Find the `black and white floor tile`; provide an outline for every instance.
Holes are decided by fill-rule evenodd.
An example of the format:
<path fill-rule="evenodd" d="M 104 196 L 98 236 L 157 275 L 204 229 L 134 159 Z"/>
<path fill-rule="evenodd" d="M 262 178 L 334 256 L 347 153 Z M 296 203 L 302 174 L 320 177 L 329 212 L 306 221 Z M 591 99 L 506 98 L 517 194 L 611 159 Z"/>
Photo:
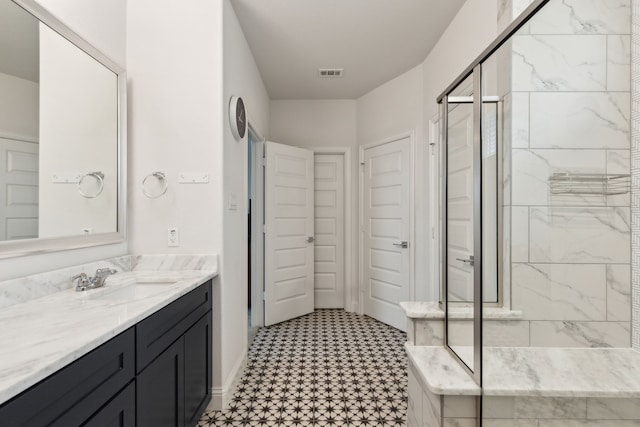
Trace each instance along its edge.
<path fill-rule="evenodd" d="M 205 413 L 197 426 L 405 426 L 407 406 L 407 363 L 404 347 L 406 335 L 402 332 L 368 317 L 337 310 L 318 310 L 314 313 L 269 327 L 260 329 L 249 351 L 248 362 L 229 408 L 223 412 L 214 411 Z"/>

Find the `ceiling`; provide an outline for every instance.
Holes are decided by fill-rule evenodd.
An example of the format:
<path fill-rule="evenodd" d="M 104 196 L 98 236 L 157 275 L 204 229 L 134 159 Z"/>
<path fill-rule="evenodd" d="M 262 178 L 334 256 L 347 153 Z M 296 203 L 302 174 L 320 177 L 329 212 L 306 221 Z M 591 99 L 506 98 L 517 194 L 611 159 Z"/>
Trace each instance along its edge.
<path fill-rule="evenodd" d="M 0 72 L 31 81 L 37 82 L 39 78 L 39 39 L 38 20 L 10 0 L 0 0 Z"/>
<path fill-rule="evenodd" d="M 271 99 L 355 99 L 423 62 L 429 52 L 465 1 L 464 0 L 231 0 Z M 318 68 L 344 68 L 344 77 L 335 79 L 318 78 Z"/>

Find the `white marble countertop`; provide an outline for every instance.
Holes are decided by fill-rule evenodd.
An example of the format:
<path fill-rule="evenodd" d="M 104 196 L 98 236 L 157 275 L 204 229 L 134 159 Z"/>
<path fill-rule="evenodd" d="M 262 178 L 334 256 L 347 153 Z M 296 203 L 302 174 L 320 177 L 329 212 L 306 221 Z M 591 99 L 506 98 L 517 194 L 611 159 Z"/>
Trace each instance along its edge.
<path fill-rule="evenodd" d="M 405 343 L 405 348 L 410 361 L 415 366 L 421 382 L 425 384 L 432 393 L 442 395 L 481 395 L 481 389 L 464 369 L 444 347 L 426 346 L 413 346 Z"/>
<path fill-rule="evenodd" d="M 444 311 L 438 302 L 424 302 L 412 301 L 410 302 L 401 302 L 399 303 L 408 318 L 435 320 L 444 319 Z M 489 320 L 521 320 L 523 316 L 521 311 L 508 309 L 500 307 L 483 307 L 483 318 Z M 456 307 L 451 309 L 450 317 L 456 320 L 473 319 L 473 307 Z"/>
<path fill-rule="evenodd" d="M 0 404 L 23 391 L 97 347 L 218 274 L 216 270 L 151 271 L 136 271 L 120 273 L 108 278 L 104 288 L 87 291 L 84 296 L 76 293 L 74 289 L 68 289 L 18 304 L 3 308 L 0 312 L 0 395 Z M 118 294 L 124 286 L 135 281 L 146 282 L 140 293 L 135 292 Z M 163 284 L 149 284 L 155 281 Z"/>

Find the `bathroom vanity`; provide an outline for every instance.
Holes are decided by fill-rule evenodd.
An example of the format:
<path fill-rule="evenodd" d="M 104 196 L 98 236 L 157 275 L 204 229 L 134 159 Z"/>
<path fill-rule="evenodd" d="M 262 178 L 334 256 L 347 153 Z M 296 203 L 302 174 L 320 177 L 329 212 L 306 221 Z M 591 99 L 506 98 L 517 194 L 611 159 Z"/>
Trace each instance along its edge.
<path fill-rule="evenodd" d="M 76 293 L 67 277 L 68 288 L 2 308 L 0 315 L 0 404 L 0 419 L 3 426 L 195 426 L 211 399 L 212 357 L 211 331 L 212 313 L 212 278 L 217 275 L 217 268 L 204 270 L 127 271 L 123 271 L 109 278 L 104 288 Z M 0 291 L 7 293 L 12 284 L 0 283 Z M 30 279 L 25 279 L 22 284 L 28 287 Z"/>

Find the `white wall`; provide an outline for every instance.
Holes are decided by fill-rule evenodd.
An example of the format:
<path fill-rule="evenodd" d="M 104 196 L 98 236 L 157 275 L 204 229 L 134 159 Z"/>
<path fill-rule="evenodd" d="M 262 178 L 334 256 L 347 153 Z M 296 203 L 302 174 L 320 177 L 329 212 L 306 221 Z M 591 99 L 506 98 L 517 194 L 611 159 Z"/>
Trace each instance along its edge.
<path fill-rule="evenodd" d="M 358 183 L 357 124 L 357 102 L 353 100 L 272 100 L 270 109 L 270 139 L 275 142 L 304 148 L 325 147 L 351 147 L 351 177 L 344 177 L 350 179 L 351 191 L 351 207 L 352 217 L 348 219 L 351 223 L 352 254 L 348 254 L 352 266 L 351 276 L 345 279 L 346 290 L 352 289 L 351 299 L 355 304 L 359 300 L 357 291 L 358 277 L 358 248 L 357 241 Z M 345 307 L 349 311 L 357 311 L 357 306 Z"/>
<path fill-rule="evenodd" d="M 223 0 L 223 11 L 224 44 L 223 53 L 223 79 L 224 83 L 223 96 L 215 98 L 223 104 L 223 112 L 221 116 L 223 129 L 221 151 L 218 155 L 224 159 L 223 166 L 224 191 L 221 198 L 216 201 L 223 214 L 223 242 L 221 258 L 220 318 L 214 328 L 214 345 L 219 345 L 221 350 L 221 362 L 219 378 L 214 377 L 214 389 L 213 404 L 217 409 L 225 406 L 231 398 L 233 381 L 238 373 L 247 351 L 248 269 L 248 236 L 247 232 L 248 208 L 247 204 L 248 194 L 247 136 L 241 141 L 236 141 L 230 131 L 228 112 L 228 102 L 232 95 L 241 96 L 246 106 L 248 119 L 252 126 L 266 138 L 269 134 L 269 98 L 251 52 L 242 31 L 230 1 Z M 229 210 L 226 203 L 230 196 L 237 200 L 237 210 Z"/>
<path fill-rule="evenodd" d="M 204 0 L 193 1 L 189 6 L 169 1 L 138 0 L 128 3 L 128 38 L 127 53 L 129 92 L 129 192 L 130 248 L 132 253 L 203 253 L 220 252 L 222 248 L 222 221 L 220 203 L 222 193 L 222 104 L 222 28 L 221 7 Z M 143 178 L 155 171 L 165 172 L 169 189 L 164 196 L 154 199 L 147 198 L 141 191 Z M 178 184 L 179 172 L 200 172 L 210 174 L 209 184 Z M 179 228 L 180 247 L 167 248 L 167 230 L 170 226 Z"/>
<path fill-rule="evenodd" d="M 40 106 L 39 225 L 38 230 L 40 238 L 57 237 L 82 234 L 84 228 L 91 229 L 93 233 L 117 232 L 118 178 L 117 122 L 113 119 L 118 115 L 117 76 L 50 28 L 40 23 Z M 95 178 L 87 177 L 82 179 L 83 192 L 97 197 L 85 198 L 80 195 L 76 184 L 53 183 L 52 175 L 70 172 L 84 174 L 92 172 L 102 172 L 104 176 L 102 193 L 98 194 L 101 185 Z"/>
<path fill-rule="evenodd" d="M 126 32 L 126 0 L 38 0 L 42 5 L 86 40 L 103 51 L 108 56 L 123 65 L 125 64 L 126 50 L 124 39 Z M 84 263 L 125 254 L 129 251 L 126 243 L 78 250 L 66 251 L 49 254 L 22 257 L 0 261 L 0 281 L 21 276 Z"/>
<path fill-rule="evenodd" d="M 74 31 L 122 67 L 126 67 L 126 43 L 127 27 L 126 22 L 127 0 L 35 0 L 47 9 L 60 20 L 65 23 Z"/>
<path fill-rule="evenodd" d="M 410 241 L 415 249 L 414 272 L 414 281 L 416 285 L 415 300 L 428 300 L 425 290 L 425 264 L 423 260 L 427 257 L 425 252 L 426 240 L 425 228 L 426 224 L 425 193 L 425 170 L 424 161 L 425 155 L 423 135 L 423 70 L 421 64 L 368 93 L 357 100 L 357 122 L 358 144 L 363 145 L 379 142 L 407 132 L 413 132 L 415 160 L 414 181 L 415 185 L 413 194 L 415 207 L 414 218 L 415 223 L 414 236 Z"/>
<path fill-rule="evenodd" d="M 496 0 L 467 0 L 427 57 L 423 64 L 424 80 L 423 88 L 424 104 L 424 117 L 427 122 L 438 113 L 437 97 L 467 68 L 498 35 L 497 26 L 497 19 L 498 13 Z"/>

